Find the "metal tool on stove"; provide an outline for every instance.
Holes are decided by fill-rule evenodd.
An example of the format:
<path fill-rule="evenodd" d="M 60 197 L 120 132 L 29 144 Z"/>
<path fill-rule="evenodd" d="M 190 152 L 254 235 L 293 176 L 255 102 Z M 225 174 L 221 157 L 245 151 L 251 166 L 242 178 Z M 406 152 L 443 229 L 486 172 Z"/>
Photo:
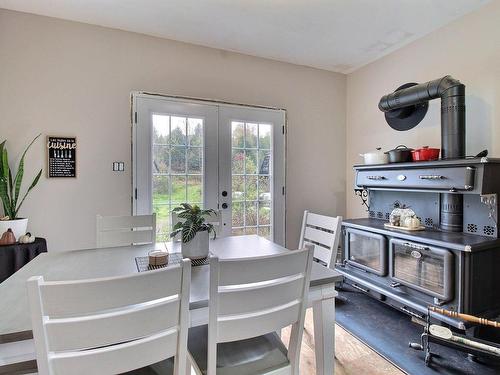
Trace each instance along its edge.
<path fill-rule="evenodd" d="M 500 345 L 498 344 L 479 339 L 467 337 L 461 334 L 455 333 L 448 327 L 435 324 L 431 324 L 431 312 L 435 312 L 449 316 L 456 316 L 456 312 L 438 308 L 434 306 L 428 306 L 429 312 L 427 316 L 426 325 L 422 334 L 420 343 L 410 342 L 408 346 L 416 350 L 421 350 L 425 351 L 425 364 L 429 366 L 432 357 L 437 355 L 431 351 L 430 342 L 449 347 L 468 353 L 474 358 L 478 356 L 483 357 L 500 359 Z M 493 325 L 491 323 L 499 323 L 478 317 L 464 314 L 459 314 L 463 318 L 470 322 L 475 322 L 482 325 Z"/>

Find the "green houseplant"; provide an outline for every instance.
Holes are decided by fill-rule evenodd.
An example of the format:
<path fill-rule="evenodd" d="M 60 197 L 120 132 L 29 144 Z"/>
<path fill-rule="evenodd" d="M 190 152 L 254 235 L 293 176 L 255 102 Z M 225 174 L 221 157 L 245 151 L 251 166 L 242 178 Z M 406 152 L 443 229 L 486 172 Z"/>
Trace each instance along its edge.
<path fill-rule="evenodd" d="M 183 256 L 194 259 L 204 258 L 208 256 L 209 246 L 209 234 L 213 234 L 215 240 L 216 234 L 215 229 L 213 224 L 206 222 L 206 218 L 218 214 L 212 209 L 203 210 L 199 206 L 186 203 L 182 203 L 180 206 L 173 209 L 174 215 L 180 220 L 174 226 L 170 236 L 172 238 L 180 234 L 182 242 L 181 245 Z"/>
<path fill-rule="evenodd" d="M 42 173 L 42 168 L 38 173 L 33 180 L 24 194 L 25 195 L 21 195 L 21 186 L 23 181 L 24 173 L 25 157 L 32 144 L 40 137 L 40 133 L 32 140 L 26 148 L 21 157 L 17 170 L 12 170 L 9 165 L 8 153 L 5 145 L 6 141 L 0 142 L 0 198 L 2 202 L 4 212 L 4 216 L 0 221 L 0 234 L 5 232 L 10 227 L 14 233 L 16 239 L 27 232 L 28 218 L 19 218 L 18 214 L 21 207 L 31 190 L 37 185 Z"/>

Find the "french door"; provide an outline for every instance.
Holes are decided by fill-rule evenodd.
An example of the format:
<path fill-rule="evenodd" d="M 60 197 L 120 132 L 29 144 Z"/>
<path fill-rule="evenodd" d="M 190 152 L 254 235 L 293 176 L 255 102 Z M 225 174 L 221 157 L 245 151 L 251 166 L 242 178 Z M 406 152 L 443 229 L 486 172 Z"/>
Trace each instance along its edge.
<path fill-rule="evenodd" d="M 133 214 L 147 214 L 155 212 L 157 216 L 157 237 L 159 241 L 166 240 L 171 229 L 170 211 L 182 202 L 197 204 L 203 207 L 216 209 L 220 212 L 222 225 L 219 229 L 219 236 L 255 234 L 265 237 L 284 245 L 285 233 L 285 159 L 285 139 L 284 135 L 285 111 L 208 102 L 190 101 L 135 93 L 133 97 L 133 187 L 134 191 Z"/>

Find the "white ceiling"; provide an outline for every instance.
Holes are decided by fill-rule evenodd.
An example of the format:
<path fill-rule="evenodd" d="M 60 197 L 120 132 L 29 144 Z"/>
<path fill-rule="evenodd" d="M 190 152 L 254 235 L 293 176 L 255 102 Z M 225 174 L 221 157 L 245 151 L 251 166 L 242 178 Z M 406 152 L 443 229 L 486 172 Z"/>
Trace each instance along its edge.
<path fill-rule="evenodd" d="M 489 0 L 0 0 L 0 8 L 10 9 L 136 32 L 262 57 L 344 73 L 348 73 L 391 52 L 489 2 Z"/>

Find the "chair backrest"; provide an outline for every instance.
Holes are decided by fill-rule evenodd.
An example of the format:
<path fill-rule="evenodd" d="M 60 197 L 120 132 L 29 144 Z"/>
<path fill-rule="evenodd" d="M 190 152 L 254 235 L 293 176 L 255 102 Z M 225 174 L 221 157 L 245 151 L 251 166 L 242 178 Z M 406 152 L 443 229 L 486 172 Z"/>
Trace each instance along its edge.
<path fill-rule="evenodd" d="M 156 243 L 156 214 L 151 215 L 123 216 L 110 216 L 104 217 L 97 214 L 96 221 L 97 248 L 108 247 L 113 247 L 134 245 Z"/>
<path fill-rule="evenodd" d="M 219 236 L 221 228 L 222 228 L 222 216 L 220 210 L 216 210 L 217 215 L 211 215 L 205 218 L 205 221 L 214 225 L 214 228 L 216 232 L 216 235 Z M 177 213 L 171 211 L 171 224 L 172 228 L 178 222 L 183 220 L 178 217 Z M 172 240 L 175 241 L 180 241 L 181 239 L 181 235 L 180 233 L 175 236 L 174 236 Z"/>
<path fill-rule="evenodd" d="M 292 368 L 297 375 L 307 299 L 312 262 L 313 248 L 309 247 L 302 250 L 292 251 L 277 255 L 235 259 L 219 259 L 213 255 L 210 259 L 210 276 L 208 342 L 208 360 L 207 365 L 208 375 L 216 375 L 217 343 L 236 341 L 259 336 L 280 330 L 287 326 L 292 325 L 288 356 Z"/>
<path fill-rule="evenodd" d="M 27 283 L 38 368 L 40 375 L 55 374 L 116 374 L 147 366 L 173 356 L 177 375 L 186 368 L 187 336 L 189 321 L 189 299 L 191 268 L 190 260 L 186 260 L 181 263 L 167 268 L 119 277 L 83 280 L 47 282 L 40 276 L 30 278 Z"/>
<path fill-rule="evenodd" d="M 324 263 L 330 268 L 334 268 L 341 232 L 342 216 L 332 217 L 312 213 L 306 210 L 304 213 L 299 244 L 299 248 L 303 248 L 308 242 L 314 246 L 314 258 L 319 260 Z"/>

